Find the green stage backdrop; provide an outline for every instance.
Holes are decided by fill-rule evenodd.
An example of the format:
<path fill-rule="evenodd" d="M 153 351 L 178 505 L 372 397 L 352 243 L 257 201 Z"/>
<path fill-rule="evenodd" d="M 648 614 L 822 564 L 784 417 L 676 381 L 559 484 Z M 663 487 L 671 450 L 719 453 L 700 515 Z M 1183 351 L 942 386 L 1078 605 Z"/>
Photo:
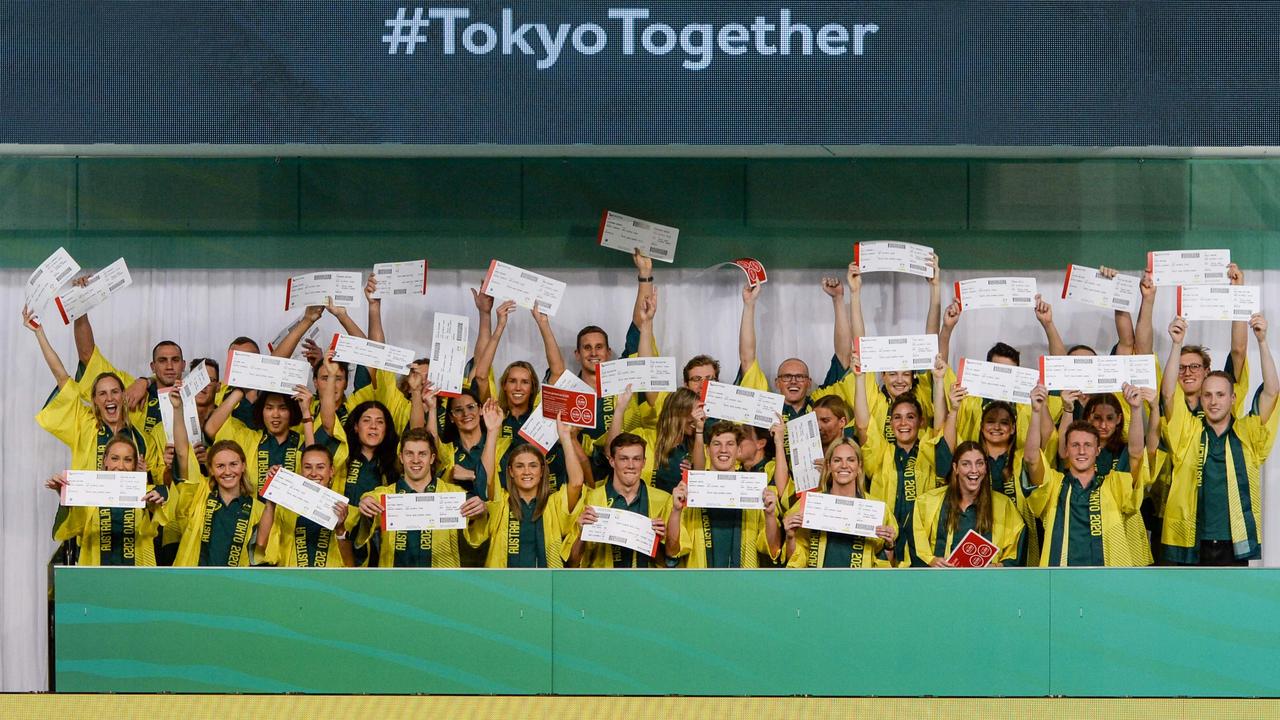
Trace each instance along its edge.
<path fill-rule="evenodd" d="M 0 157 L 0 266 L 33 267 L 61 243 L 86 267 L 99 267 L 124 254 L 134 267 L 370 267 L 374 262 L 424 256 L 437 268 L 483 268 L 499 246 L 503 260 L 531 267 L 630 266 L 625 255 L 583 252 L 595 238 L 602 210 L 610 209 L 681 228 L 677 266 L 699 267 L 750 254 L 771 267 L 840 267 L 849 261 L 852 241 L 906 238 L 934 245 L 949 266 L 970 269 L 1058 269 L 1070 263 L 1140 268 L 1148 249 L 1227 247 L 1245 268 L 1280 268 L 1280 253 L 1267 241 L 1280 239 L 1280 160 L 1134 159 L 1064 160 L 890 159 L 338 159 L 8 158 Z"/>
<path fill-rule="evenodd" d="M 859 572 L 837 571 L 641 571 L 345 570 L 57 568 L 55 572 L 56 684 L 62 692 L 418 693 L 437 694 L 946 696 L 1215 697 L 1280 697 L 1280 633 L 1272 619 L 1280 614 L 1280 571 L 1173 568 Z"/>

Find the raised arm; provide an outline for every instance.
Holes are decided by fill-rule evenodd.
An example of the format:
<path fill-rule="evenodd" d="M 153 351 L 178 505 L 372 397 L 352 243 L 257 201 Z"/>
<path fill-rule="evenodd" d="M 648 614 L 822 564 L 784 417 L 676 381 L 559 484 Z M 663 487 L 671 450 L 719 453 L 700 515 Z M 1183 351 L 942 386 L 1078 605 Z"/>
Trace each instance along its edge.
<path fill-rule="evenodd" d="M 755 308 L 762 286 L 758 284 L 753 286 L 749 285 L 743 288 L 742 293 L 743 306 L 740 323 L 739 338 L 739 351 L 740 369 L 744 374 L 757 361 L 757 354 L 755 319 Z"/>
<path fill-rule="evenodd" d="M 652 357 L 654 352 L 654 331 L 653 326 L 659 302 L 657 290 L 653 288 L 651 292 L 647 294 L 638 312 L 633 319 L 640 331 L 639 340 L 638 357 Z M 660 394 L 656 392 L 645 392 L 645 401 L 653 407 L 657 407 Z M 622 403 L 621 407 L 626 408 L 629 403 Z"/>
<path fill-rule="evenodd" d="M 1047 391 L 1043 385 L 1037 385 L 1030 394 L 1032 408 L 1026 442 L 1024 448 L 1024 464 L 1032 484 L 1036 486 L 1043 484 L 1045 469 L 1043 465 L 1041 451 L 1041 425 L 1043 420 L 1041 411 L 1047 400 Z"/>
<path fill-rule="evenodd" d="M 490 342 L 493 330 L 492 313 L 494 300 L 492 296 L 486 295 L 473 288 L 472 291 L 473 301 L 477 310 L 477 338 L 473 353 L 473 358 L 477 357 Z M 486 385 L 489 372 L 487 369 L 484 375 L 480 375 L 475 369 L 473 364 L 472 378 L 484 380 Z M 489 364 L 492 368 L 492 357 Z"/>
<path fill-rule="evenodd" d="M 377 289 L 377 274 L 369 274 L 364 291 L 368 308 L 368 338 L 373 342 L 385 343 L 385 333 L 383 325 L 381 310 L 381 299 L 375 296 Z"/>
<path fill-rule="evenodd" d="M 833 304 L 834 318 L 833 351 L 840 364 L 847 369 L 850 350 L 852 346 L 852 338 L 850 318 L 844 302 L 844 288 L 839 279 L 831 277 L 824 277 L 821 284 L 823 292 L 831 298 Z"/>
<path fill-rule="evenodd" d="M 1149 272 L 1144 272 L 1140 284 L 1141 301 L 1135 328 L 1134 341 L 1134 353 L 1139 355 L 1150 354 L 1154 353 L 1154 341 L 1153 314 L 1156 292 L 1156 288 Z M 1170 372 L 1168 367 L 1165 372 Z"/>
<path fill-rule="evenodd" d="M 486 497 L 491 499 L 496 497 L 498 481 L 496 449 L 503 419 L 503 412 L 494 399 L 490 398 L 483 404 L 482 417 L 486 430 L 481 459 L 481 463 L 487 478 L 487 493 Z"/>
<path fill-rule="evenodd" d="M 1129 355 L 1134 353 L 1134 348 L 1136 343 L 1135 330 L 1131 313 L 1121 310 L 1114 310 L 1114 317 L 1117 339 L 1116 355 Z M 1107 279 L 1113 279 L 1117 274 L 1116 270 L 1102 265 L 1098 272 Z"/>
<path fill-rule="evenodd" d="M 785 422 L 780 414 L 775 414 L 776 420 L 770 429 L 774 447 L 774 460 L 775 464 L 774 477 L 774 484 L 778 498 L 786 497 L 786 489 L 789 483 L 789 467 L 785 449 L 785 437 L 786 427 Z"/>
<path fill-rule="evenodd" d="M 652 259 L 646 256 L 638 248 L 633 250 L 632 256 L 637 272 L 637 290 L 633 309 L 632 322 L 639 328 L 641 317 L 641 310 L 646 299 L 652 295 L 656 288 L 653 273 L 653 264 Z M 641 348 L 645 347 L 642 342 Z"/>
<path fill-rule="evenodd" d="M 610 447 L 614 439 L 621 435 L 625 410 L 632 398 L 633 394 L 631 385 L 627 385 L 623 393 L 618 396 L 615 401 L 613 415 L 608 430 L 605 448 Z"/>
<path fill-rule="evenodd" d="M 1268 421 L 1276 407 L 1277 395 L 1280 391 L 1280 381 L 1272 353 L 1266 338 L 1267 328 L 1266 320 L 1259 312 L 1251 317 L 1249 324 L 1253 331 L 1258 344 L 1259 356 L 1263 381 L 1262 392 L 1259 398 L 1258 414 L 1264 423 Z"/>
<path fill-rule="evenodd" d="M 577 505 L 580 498 L 585 480 L 582 464 L 575 458 L 566 458 L 565 466 L 567 475 L 565 488 L 566 488 L 568 510 L 572 511 Z M 569 428 L 558 415 L 556 422 L 557 433 L 561 447 L 566 450 L 574 446 L 580 447 L 582 443 L 575 441 Z"/>
<path fill-rule="evenodd" d="M 531 312 L 538 327 L 544 346 L 544 350 L 550 374 L 549 381 L 553 382 L 559 378 L 565 370 L 565 362 L 551 326 L 548 316 L 541 312 L 535 307 Z"/>
<path fill-rule="evenodd" d="M 181 395 L 179 391 L 181 387 L 181 381 L 169 392 L 169 400 L 172 404 L 174 417 L 173 431 L 174 464 L 173 469 L 174 480 L 185 481 L 190 479 L 188 456 L 190 444 L 190 440 L 187 436 L 186 423 L 180 420 L 183 412 Z M 176 502 L 176 497 L 171 498 Z"/>
<path fill-rule="evenodd" d="M 962 307 L 958 301 L 953 300 L 947 307 L 942 317 L 942 324 L 938 334 L 938 341 L 939 353 L 945 362 L 950 362 L 950 345 L 954 330 L 961 317 Z"/>
<path fill-rule="evenodd" d="M 1187 329 L 1187 321 L 1181 317 L 1176 317 L 1171 322 L 1168 330 L 1171 340 L 1171 344 L 1161 384 L 1161 396 L 1166 405 L 1172 403 L 1178 384 L 1180 370 L 1179 366 L 1182 348 Z"/>
<path fill-rule="evenodd" d="M 321 359 L 326 379 L 323 383 L 317 382 L 317 390 L 320 397 L 320 420 L 321 426 L 331 437 L 335 435 L 336 415 L 341 391 L 335 380 L 337 376 L 337 367 L 332 358 L 332 350 L 322 353 Z M 354 438 L 348 438 L 350 443 Z"/>
<path fill-rule="evenodd" d="M 244 396 L 244 390 L 232 387 L 228 389 L 223 400 L 215 409 L 204 422 L 204 431 L 211 438 L 215 438 L 222 427 L 231 416 L 235 408 Z M 175 425 L 180 424 L 175 421 Z"/>
<path fill-rule="evenodd" d="M 939 258 L 935 253 L 931 257 L 931 264 L 934 276 L 928 279 L 930 291 L 930 298 L 924 333 L 929 334 L 936 334 L 940 332 L 942 306 L 941 305 L 942 291 Z"/>
<path fill-rule="evenodd" d="M 954 452 L 957 446 L 957 420 L 963 400 L 968 396 L 967 391 L 963 386 L 956 384 L 952 386 L 948 398 L 948 403 L 945 407 L 946 415 L 943 428 L 943 437 L 949 448 Z"/>
<path fill-rule="evenodd" d="M 1062 410 L 1058 425 L 1058 445 L 1056 449 L 1057 457 L 1066 459 L 1067 451 L 1067 430 L 1074 419 L 1075 405 L 1081 401 L 1081 391 L 1073 390 L 1065 390 L 1061 392 Z M 1045 417 L 1049 417 L 1048 412 L 1048 404 L 1045 403 Z"/>
<path fill-rule="evenodd" d="M 1141 389 L 1126 383 L 1122 389 L 1124 397 L 1130 408 L 1130 420 L 1127 432 L 1127 442 L 1130 460 L 1130 472 L 1135 479 L 1139 477 L 1144 463 L 1147 457 L 1144 451 L 1145 427 L 1143 420 L 1142 403 L 1142 393 Z"/>
<path fill-rule="evenodd" d="M 343 329 L 348 335 L 364 339 L 367 337 L 365 333 L 350 316 L 346 307 L 338 306 L 333 303 L 332 298 L 328 298 L 325 308 L 338 320 Z"/>
<path fill-rule="evenodd" d="M 301 318 L 292 325 L 282 340 L 271 351 L 271 355 L 278 357 L 292 357 L 298 345 L 306 333 L 319 319 L 323 315 L 324 306 L 307 306 Z"/>
<path fill-rule="evenodd" d="M 1231 333 L 1231 354 L 1232 366 L 1237 377 L 1247 363 L 1248 337 L 1253 318 L 1249 322 L 1241 321 L 1233 321 Z M 1244 274 L 1235 263 L 1231 263 L 1228 267 L 1228 277 L 1231 285 L 1244 285 Z"/>
<path fill-rule="evenodd" d="M 870 420 L 869 403 L 865 386 L 866 381 L 861 368 L 860 355 L 851 353 L 851 370 L 855 375 L 853 384 L 854 404 L 853 410 L 854 414 L 854 423 L 859 443 L 865 444 Z"/>
<path fill-rule="evenodd" d="M 483 346 L 478 345 L 472 375 L 482 402 L 489 399 L 491 389 L 488 380 L 496 353 L 510 316 L 517 307 L 514 301 L 506 300 L 497 309 L 497 323 Z M 489 314 L 485 313 L 486 319 Z"/>
<path fill-rule="evenodd" d="M 947 407 L 945 380 L 948 365 L 940 353 L 935 359 L 932 370 L 933 380 L 932 387 L 934 412 L 933 429 L 939 433 L 944 431 L 946 419 L 949 414 Z"/>
<path fill-rule="evenodd" d="M 1041 297 L 1038 293 L 1035 297 L 1035 314 L 1042 327 L 1045 334 L 1050 355 L 1066 355 L 1066 347 L 1054 323 L 1051 305 Z"/>
<path fill-rule="evenodd" d="M 24 326 L 34 334 L 45 361 L 55 380 L 57 387 L 61 388 L 70 378 L 61 359 L 48 341 L 44 329 L 35 319 L 34 313 L 28 308 L 24 306 L 22 312 Z"/>
<path fill-rule="evenodd" d="M 861 280 L 860 269 L 856 263 L 851 262 L 847 268 L 846 280 L 849 290 L 850 331 L 853 338 L 859 338 L 866 335 L 866 329 L 861 304 Z"/>

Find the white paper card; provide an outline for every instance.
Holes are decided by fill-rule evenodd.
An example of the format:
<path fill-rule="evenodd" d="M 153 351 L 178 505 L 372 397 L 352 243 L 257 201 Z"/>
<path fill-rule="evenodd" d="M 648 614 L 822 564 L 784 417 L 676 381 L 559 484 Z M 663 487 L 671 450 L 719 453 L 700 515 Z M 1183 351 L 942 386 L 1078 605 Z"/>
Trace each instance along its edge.
<path fill-rule="evenodd" d="M 338 523 L 338 516 L 335 511 L 335 504 L 347 505 L 349 501 L 345 496 L 307 478 L 283 468 L 276 468 L 266 477 L 261 494 L 264 498 L 276 504 L 331 530 L 335 529 Z"/>
<path fill-rule="evenodd" d="M 874 336 L 855 338 L 855 353 L 858 354 L 862 372 L 882 372 L 912 370 L 928 370 L 932 368 L 938 352 L 938 337 L 934 334 L 926 335 Z"/>
<path fill-rule="evenodd" d="M 321 271 L 295 276 L 288 280 L 286 286 L 285 311 L 298 307 L 325 305 L 328 298 L 332 298 L 334 306 L 353 307 L 363 291 L 363 279 L 360 272 Z"/>
<path fill-rule="evenodd" d="M 934 273 L 932 263 L 933 248 L 913 243 L 893 241 L 863 242 L 854 244 L 854 260 L 862 273 L 875 272 L 899 272 L 932 279 Z"/>
<path fill-rule="evenodd" d="M 795 493 L 802 493 L 818 488 L 821 472 L 815 465 L 815 461 L 823 459 L 824 453 L 816 414 L 811 412 L 799 416 L 787 422 L 786 428 L 790 462 L 790 476 L 794 483 Z"/>
<path fill-rule="evenodd" d="M 402 262 L 380 263 L 374 265 L 373 271 L 377 281 L 377 289 L 371 296 L 378 299 L 405 296 L 420 296 L 426 294 L 428 265 L 426 259 Z"/>
<path fill-rule="evenodd" d="M 1034 308 L 1037 285 L 1035 278 L 1025 277 L 989 277 L 959 281 L 955 283 L 955 294 L 961 305 L 963 311 L 994 308 Z"/>
<path fill-rule="evenodd" d="M 54 253 L 44 260 L 28 278 L 24 296 L 25 304 L 32 312 L 37 313 L 50 303 L 66 283 L 70 281 L 81 268 L 64 248 L 60 247 Z"/>
<path fill-rule="evenodd" d="M 657 224 L 611 211 L 605 211 L 598 238 L 598 245 L 631 254 L 635 248 L 650 259 L 671 263 L 674 259 L 679 233 L 677 228 Z"/>
<path fill-rule="evenodd" d="M 884 523 L 885 503 L 880 501 L 811 492 L 803 496 L 803 510 L 802 527 L 816 531 L 822 531 L 866 537 L 876 537 L 876 528 Z"/>
<path fill-rule="evenodd" d="M 187 442 L 193 445 L 203 442 L 203 435 L 197 407 L 194 398 L 188 399 L 184 397 L 182 401 L 182 422 L 186 430 Z M 157 405 L 160 413 L 167 444 L 174 444 L 174 414 L 170 396 L 172 390 L 162 390 L 157 393 L 158 400 Z"/>
<path fill-rule="evenodd" d="M 66 475 L 67 481 L 61 491 L 60 504 L 64 506 L 119 508 L 142 508 L 146 505 L 141 499 L 147 492 L 146 488 L 148 475 L 146 472 L 107 472 L 69 470 Z"/>
<path fill-rule="evenodd" d="M 782 395 L 709 380 L 702 388 L 702 399 L 707 416 L 711 418 L 746 424 L 766 429 L 770 428 L 782 412 L 784 400 Z"/>
<path fill-rule="evenodd" d="M 190 401 L 194 403 L 196 396 L 206 388 L 212 381 L 209 375 L 208 368 L 205 362 L 201 361 L 182 378 L 182 385 L 180 393 L 184 401 Z"/>
<path fill-rule="evenodd" d="M 543 417 L 541 401 L 534 408 L 525 422 L 518 431 L 519 436 L 537 447 L 545 453 L 549 452 L 559 441 L 554 418 Z M 552 385 L 559 388 L 574 390 L 581 392 L 594 392 L 592 388 L 575 375 L 566 369 Z"/>
<path fill-rule="evenodd" d="M 1140 282 L 1138 277 L 1117 273 L 1113 278 L 1107 278 L 1097 269 L 1073 264 L 1068 267 L 1062 293 L 1063 299 L 1100 308 L 1131 312 L 1137 307 Z"/>
<path fill-rule="evenodd" d="M 1154 355 L 1106 356 L 1078 356 L 1042 356 L 1040 360 L 1040 383 L 1045 385 L 1047 390 L 1076 390 L 1089 394 L 1120 392 L 1124 383 L 1153 389 L 1157 387 Z"/>
<path fill-rule="evenodd" d="M 1230 262 L 1230 251 L 1226 249 L 1212 249 L 1210 250 L 1190 250 L 1156 251 L 1149 252 L 1147 270 L 1151 273 L 1153 283 L 1157 286 L 1182 285 L 1220 285 L 1229 283 L 1227 273 Z"/>
<path fill-rule="evenodd" d="M 1190 285 L 1177 287 L 1177 314 L 1188 321 L 1248 321 L 1253 314 L 1261 311 L 1261 297 L 1260 288 L 1256 286 L 1222 285 Z"/>
<path fill-rule="evenodd" d="M 466 492 L 435 492 L 433 493 L 399 493 L 385 494 L 381 496 L 383 510 L 381 522 L 383 531 L 441 530 L 450 529 L 465 529 L 467 522 L 461 514 L 461 508 L 466 498 Z"/>
<path fill-rule="evenodd" d="M 602 397 L 620 395 L 629 384 L 634 392 L 674 392 L 678 387 L 675 357 L 638 357 L 622 359 L 600 363 L 597 368 L 596 383 L 596 394 Z"/>
<path fill-rule="evenodd" d="M 439 388 L 443 397 L 457 397 L 461 394 L 465 379 L 468 356 L 469 321 L 466 316 L 436 312 L 433 321 L 433 330 L 431 350 L 429 355 L 428 382 Z"/>
<path fill-rule="evenodd" d="M 86 314 L 109 298 L 112 294 L 132 284 L 131 276 L 124 258 L 120 258 L 89 278 L 83 287 L 73 286 L 61 295 L 55 298 L 55 303 L 65 324 L 69 325 L 74 320 Z"/>
<path fill-rule="evenodd" d="M 414 350 L 376 342 L 364 338 L 334 333 L 329 347 L 334 354 L 334 361 L 384 370 L 401 375 L 408 373 L 410 364 L 414 361 L 416 354 Z"/>
<path fill-rule="evenodd" d="M 312 370 L 310 365 L 304 361 L 276 357 L 240 351 L 229 352 L 226 384 L 232 387 L 282 393 L 291 397 L 295 392 L 295 386 L 300 385 L 306 386 L 310 379 Z"/>
<path fill-rule="evenodd" d="M 586 542 L 594 542 L 610 544 L 630 549 L 650 557 L 656 556 L 658 540 L 649 517 L 635 512 L 598 506 L 593 506 L 597 518 L 597 522 L 582 526 L 581 539 Z"/>
<path fill-rule="evenodd" d="M 965 387 L 970 395 L 1000 401 L 1026 404 L 1030 403 L 1030 393 L 1039 380 L 1039 372 L 1033 369 L 969 359 L 962 359 L 957 375 L 956 384 Z"/>
<path fill-rule="evenodd" d="M 763 509 L 763 493 L 768 481 L 767 474 L 760 472 L 732 472 L 698 471 L 691 470 L 686 472 L 685 478 L 687 483 L 687 502 L 689 507 L 735 509 Z"/>
<path fill-rule="evenodd" d="M 531 309 L 537 304 L 539 311 L 549 316 L 553 316 L 557 313 L 567 286 L 566 283 L 493 259 L 481 287 L 481 292 L 492 296 L 498 304 L 509 299 L 514 301 L 518 306 Z"/>

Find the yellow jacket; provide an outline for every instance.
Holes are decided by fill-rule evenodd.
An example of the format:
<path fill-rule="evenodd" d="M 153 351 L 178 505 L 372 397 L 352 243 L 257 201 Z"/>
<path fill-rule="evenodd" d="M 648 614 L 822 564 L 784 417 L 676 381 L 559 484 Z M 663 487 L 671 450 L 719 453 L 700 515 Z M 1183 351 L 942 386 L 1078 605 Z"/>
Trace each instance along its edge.
<path fill-rule="evenodd" d="M 581 529 L 576 520 L 586 506 L 609 507 L 610 503 L 605 485 L 601 485 L 594 488 L 586 489 L 582 500 L 570 523 L 569 531 L 564 540 L 565 558 L 581 536 Z M 604 543 L 584 542 L 579 567 L 588 568 L 614 568 L 613 546 Z M 653 487 L 645 487 L 647 502 L 647 516 L 651 519 L 667 520 L 672 507 L 671 495 L 661 490 Z M 659 566 L 665 556 L 660 542 L 658 555 L 652 564 Z"/>
<path fill-rule="evenodd" d="M 1130 547 L 1126 523 L 1135 516 L 1141 505 L 1148 472 L 1144 461 L 1138 474 L 1113 470 L 1105 476 L 1099 495 L 1101 525 L 1097 530 L 1102 539 L 1104 566 L 1138 566 L 1142 555 Z M 1043 482 L 1028 493 L 1028 504 L 1034 516 L 1041 520 L 1044 528 L 1044 542 L 1039 563 L 1042 567 L 1067 565 L 1069 534 L 1066 527 L 1059 529 L 1058 522 L 1069 522 L 1069 518 L 1058 518 L 1059 504 L 1064 486 L 1065 474 L 1053 468 L 1050 458 L 1055 454 L 1042 452 Z M 1054 554 L 1055 535 L 1062 532 L 1059 552 Z"/>
<path fill-rule="evenodd" d="M 946 498 L 947 487 L 941 487 L 922 495 L 917 502 L 913 515 L 914 550 L 917 556 L 926 565 L 938 556 L 934 554 L 939 532 L 939 517 Z M 1021 535 L 1026 527 L 1017 509 L 1009 499 L 1000 493 L 992 491 L 993 537 L 987 538 L 999 548 L 995 558 L 991 561 L 992 565 L 1002 564 L 1016 559 Z M 944 547 L 950 548 L 957 539 L 948 535 Z"/>

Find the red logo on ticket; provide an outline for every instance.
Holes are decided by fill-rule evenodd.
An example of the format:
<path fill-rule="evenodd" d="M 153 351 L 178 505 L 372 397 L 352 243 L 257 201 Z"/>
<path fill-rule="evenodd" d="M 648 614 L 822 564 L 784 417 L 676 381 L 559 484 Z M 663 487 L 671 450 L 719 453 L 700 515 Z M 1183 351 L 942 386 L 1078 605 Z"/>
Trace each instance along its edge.
<path fill-rule="evenodd" d="M 543 416 L 554 419 L 563 413 L 563 421 L 567 424 L 588 428 L 596 428 L 596 396 L 591 393 L 559 388 L 545 384 L 542 388 L 542 406 Z"/>
<path fill-rule="evenodd" d="M 995 558 L 998 548 L 995 544 L 971 529 L 960 541 L 956 548 L 946 560 L 955 567 L 964 567 L 971 568 L 988 566 Z"/>
<path fill-rule="evenodd" d="M 754 258 L 740 258 L 733 261 L 733 263 L 743 270 L 747 277 L 748 283 L 753 286 L 767 282 L 767 273 L 762 263 Z"/>

